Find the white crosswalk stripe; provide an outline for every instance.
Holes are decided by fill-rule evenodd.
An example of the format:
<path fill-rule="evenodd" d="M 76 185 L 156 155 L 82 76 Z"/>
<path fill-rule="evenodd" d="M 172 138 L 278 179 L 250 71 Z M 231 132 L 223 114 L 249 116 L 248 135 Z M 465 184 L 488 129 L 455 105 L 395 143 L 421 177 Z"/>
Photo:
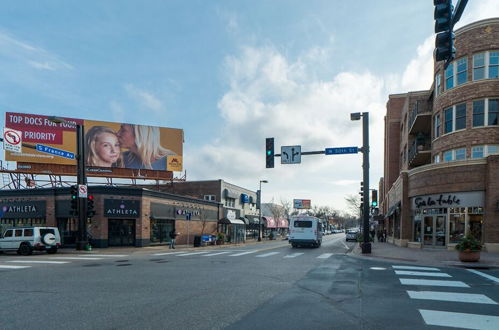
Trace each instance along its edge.
<path fill-rule="evenodd" d="M 33 266 L 24 266 L 8 265 L 0 265 L 0 269 L 20 269 L 29 268 Z"/>
<path fill-rule="evenodd" d="M 77 256 L 84 257 L 90 257 L 88 256 L 95 257 L 110 257 L 110 258 L 114 257 L 119 258 L 127 257 L 130 255 L 118 254 L 115 255 L 111 254 L 80 254 Z"/>
<path fill-rule="evenodd" d="M 324 253 L 326 254 L 322 254 L 316 258 L 322 259 L 326 259 L 332 256 L 334 254 L 332 253 Z"/>
<path fill-rule="evenodd" d="M 225 254 L 229 253 L 231 251 L 223 251 L 225 252 L 220 252 L 207 254 L 203 255 L 204 257 L 209 256 L 213 256 Z"/>
<path fill-rule="evenodd" d="M 202 251 L 200 252 L 194 252 L 188 253 L 178 254 L 175 256 L 187 256 L 196 255 L 208 253 L 208 251 Z"/>
<path fill-rule="evenodd" d="M 497 283 L 499 283 L 499 278 L 497 278 L 493 276 L 476 270 L 470 269 L 468 269 L 468 271 L 481 276 L 488 279 L 493 281 Z"/>
<path fill-rule="evenodd" d="M 154 256 L 158 256 L 171 255 L 185 253 L 185 251 L 179 251 L 175 252 L 171 252 L 161 253 L 156 253 L 152 255 Z"/>
<path fill-rule="evenodd" d="M 294 258 L 304 254 L 305 253 L 295 253 L 288 255 L 284 256 L 284 258 Z"/>
<path fill-rule="evenodd" d="M 234 254 L 230 255 L 228 255 L 232 257 L 239 256 L 255 253 L 259 251 L 257 250 L 251 250 L 253 251 L 248 251 Z"/>
<path fill-rule="evenodd" d="M 395 269 L 412 270 L 430 271 L 440 271 L 438 268 L 428 267 L 410 266 L 394 265 L 391 267 Z"/>
<path fill-rule="evenodd" d="M 95 257 L 52 257 L 48 259 L 55 260 L 102 260 L 105 258 Z"/>
<path fill-rule="evenodd" d="M 32 264 L 30 263 L 37 264 L 63 264 L 70 263 L 67 261 L 61 261 L 43 260 L 11 260 L 6 262 L 15 263 L 21 263 Z"/>
<path fill-rule="evenodd" d="M 420 309 L 419 311 L 427 325 L 430 325 L 470 329 L 497 330 L 499 322 L 499 317 L 497 316 L 475 314 L 451 312 L 432 310 L 428 310 Z"/>
<path fill-rule="evenodd" d="M 430 286 L 449 287 L 456 287 L 469 288 L 469 286 L 463 282 L 459 281 L 434 280 L 417 279 L 409 278 L 401 278 L 399 279 L 402 285 L 408 285 Z"/>
<path fill-rule="evenodd" d="M 269 252 L 269 253 L 258 255 L 254 257 L 259 257 L 261 258 L 270 256 L 275 255 L 280 253 L 278 252 Z"/>
<path fill-rule="evenodd" d="M 394 272 L 398 275 L 418 276 L 437 277 L 453 277 L 449 275 L 449 274 L 437 272 L 425 272 L 411 271 L 407 271 L 397 270 Z"/>
<path fill-rule="evenodd" d="M 408 295 L 413 299 L 430 300 L 446 301 L 455 302 L 470 303 L 485 304 L 496 304 L 498 303 L 482 294 L 473 294 L 457 292 L 448 292 L 426 291 L 407 291 Z"/>

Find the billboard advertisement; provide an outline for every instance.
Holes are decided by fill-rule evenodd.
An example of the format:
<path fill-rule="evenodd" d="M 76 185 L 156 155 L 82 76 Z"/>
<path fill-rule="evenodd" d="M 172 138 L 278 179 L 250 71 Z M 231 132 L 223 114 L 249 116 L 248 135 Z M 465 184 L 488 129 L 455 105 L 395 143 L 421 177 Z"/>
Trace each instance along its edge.
<path fill-rule="evenodd" d="M 298 199 L 294 199 L 293 202 L 293 207 L 296 209 L 310 209 L 311 207 L 311 200 Z"/>
<path fill-rule="evenodd" d="M 5 120 L 5 128 L 21 132 L 22 140 L 22 150 L 18 152 L 5 150 L 5 160 L 32 163 L 70 165 L 76 165 L 76 125 L 84 125 L 84 137 L 85 159 L 87 167 L 137 169 L 144 169 L 164 171 L 182 171 L 183 139 L 183 129 L 178 129 L 134 124 L 66 118 L 61 122 L 53 122 L 49 116 L 7 112 Z"/>

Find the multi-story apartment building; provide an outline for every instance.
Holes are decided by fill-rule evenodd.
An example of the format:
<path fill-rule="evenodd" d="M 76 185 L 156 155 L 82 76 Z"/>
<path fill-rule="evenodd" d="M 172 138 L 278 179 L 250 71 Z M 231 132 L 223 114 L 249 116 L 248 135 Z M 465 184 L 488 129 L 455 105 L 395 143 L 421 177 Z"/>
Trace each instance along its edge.
<path fill-rule="evenodd" d="M 385 216 L 385 226 L 389 242 L 402 246 L 421 247 L 451 247 L 464 235 L 470 233 L 481 240 L 488 251 L 499 251 L 499 23 L 499 17 L 472 23 L 455 31 L 455 46 L 457 50 L 455 59 L 445 69 L 443 62 L 434 62 L 434 82 L 429 90 L 411 92 L 389 96 L 385 121 L 384 177 L 382 181 L 381 210 Z"/>

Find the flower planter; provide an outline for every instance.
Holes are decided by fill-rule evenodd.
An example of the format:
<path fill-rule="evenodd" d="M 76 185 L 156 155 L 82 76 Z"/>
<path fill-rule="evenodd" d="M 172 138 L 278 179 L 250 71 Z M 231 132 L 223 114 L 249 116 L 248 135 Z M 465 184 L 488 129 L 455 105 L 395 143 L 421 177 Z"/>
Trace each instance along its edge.
<path fill-rule="evenodd" d="M 465 251 L 459 251 L 459 260 L 462 262 L 475 262 L 479 261 L 480 257 L 480 251 L 473 251 L 467 250 Z"/>

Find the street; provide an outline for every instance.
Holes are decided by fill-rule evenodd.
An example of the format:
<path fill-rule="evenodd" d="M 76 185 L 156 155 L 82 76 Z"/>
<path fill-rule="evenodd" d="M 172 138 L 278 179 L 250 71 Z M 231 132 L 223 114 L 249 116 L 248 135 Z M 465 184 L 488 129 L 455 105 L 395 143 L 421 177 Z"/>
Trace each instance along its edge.
<path fill-rule="evenodd" d="M 349 254 L 355 243 L 345 242 L 344 234 L 325 236 L 321 248 L 291 248 L 286 241 L 272 241 L 248 246 L 180 250 L 136 248 L 132 253 L 66 253 L 54 255 L 40 254 L 24 257 L 12 253 L 0 255 L 0 288 L 2 295 L 0 303 L 0 318 L 3 329 L 46 329 L 53 328 L 76 329 L 265 329 L 402 329 L 431 329 L 431 324 L 464 327 L 468 324 L 483 329 L 494 329 L 499 322 L 499 283 L 466 269 L 425 267 L 392 262 L 366 260 Z M 499 278 L 498 270 L 479 270 L 480 273 Z"/>

